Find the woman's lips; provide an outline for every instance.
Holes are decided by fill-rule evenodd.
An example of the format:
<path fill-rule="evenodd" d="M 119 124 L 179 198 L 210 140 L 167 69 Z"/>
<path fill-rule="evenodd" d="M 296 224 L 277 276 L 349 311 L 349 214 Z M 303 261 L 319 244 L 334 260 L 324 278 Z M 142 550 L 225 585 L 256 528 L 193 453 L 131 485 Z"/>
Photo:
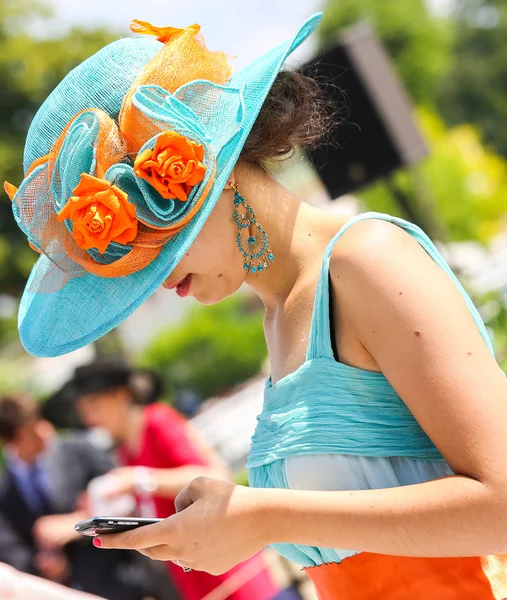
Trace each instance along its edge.
<path fill-rule="evenodd" d="M 184 279 L 179 280 L 171 284 L 169 284 L 169 280 L 164 281 L 162 285 L 165 289 L 170 290 L 171 290 L 175 289 L 178 285 L 184 281 Z"/>
<path fill-rule="evenodd" d="M 188 295 L 190 288 L 192 279 L 192 275 L 190 274 L 189 274 L 181 281 L 175 286 L 176 288 L 176 292 L 180 297 L 184 297 Z"/>

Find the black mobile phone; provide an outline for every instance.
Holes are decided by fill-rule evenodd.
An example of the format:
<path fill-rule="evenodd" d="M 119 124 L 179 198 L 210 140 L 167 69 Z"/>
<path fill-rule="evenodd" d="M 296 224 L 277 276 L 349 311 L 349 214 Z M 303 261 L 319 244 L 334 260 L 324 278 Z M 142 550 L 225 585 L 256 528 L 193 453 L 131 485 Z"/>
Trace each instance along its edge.
<path fill-rule="evenodd" d="M 95 536 L 103 534 L 107 534 L 118 533 L 135 529 L 147 525 L 154 524 L 164 519 L 152 518 L 122 517 L 95 517 L 90 519 L 78 522 L 75 526 L 75 529 L 79 534 L 89 536 Z"/>

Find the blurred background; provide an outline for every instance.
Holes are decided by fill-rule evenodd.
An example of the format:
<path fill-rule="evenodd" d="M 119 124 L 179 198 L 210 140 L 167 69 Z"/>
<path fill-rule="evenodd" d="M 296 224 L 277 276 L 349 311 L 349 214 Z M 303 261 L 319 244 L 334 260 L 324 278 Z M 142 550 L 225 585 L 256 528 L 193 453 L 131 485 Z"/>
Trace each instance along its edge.
<path fill-rule="evenodd" d="M 473 298 L 487 324 L 503 369 L 507 364 L 507 3 L 503 0 L 255 0 L 244 2 L 194 0 L 178 3 L 150 0 L 107 3 L 102 0 L 0 0 L 0 178 L 17 184 L 22 178 L 21 164 L 25 134 L 38 107 L 69 70 L 110 41 L 129 34 L 128 25 L 133 17 L 179 28 L 198 21 L 210 50 L 220 49 L 232 55 L 237 70 L 290 35 L 308 15 L 321 9 L 325 16 L 316 36 L 296 52 L 289 65 L 294 68 L 310 69 L 324 83 L 339 110 L 339 121 L 328 146 L 306 156 L 302 151 L 275 169 L 276 175 L 297 197 L 330 211 L 353 215 L 368 210 L 387 212 L 418 223 L 432 237 Z M 158 292 L 121 326 L 90 347 L 57 359 L 36 359 L 25 354 L 18 340 L 16 322 L 17 305 L 35 256 L 14 222 L 6 194 L 0 195 L 0 394 L 24 391 L 43 401 L 67 380 L 76 367 L 102 357 L 122 357 L 134 365 L 154 370 L 164 382 L 163 400 L 188 417 L 209 445 L 220 453 L 238 481 L 244 481 L 245 458 L 262 401 L 263 381 L 266 374 L 266 352 L 262 328 L 262 307 L 246 290 L 219 305 L 204 308 L 164 290 Z"/>

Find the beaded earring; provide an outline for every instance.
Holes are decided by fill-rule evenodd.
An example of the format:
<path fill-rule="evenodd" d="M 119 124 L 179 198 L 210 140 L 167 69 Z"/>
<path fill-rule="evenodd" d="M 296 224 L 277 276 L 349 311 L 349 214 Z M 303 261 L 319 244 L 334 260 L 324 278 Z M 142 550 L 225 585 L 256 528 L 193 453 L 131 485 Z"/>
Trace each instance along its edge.
<path fill-rule="evenodd" d="M 261 273 L 268 268 L 271 263 L 275 258 L 269 245 L 268 236 L 256 219 L 255 214 L 251 206 L 247 204 L 239 191 L 237 184 L 230 182 L 230 186 L 234 189 L 234 206 L 235 206 L 233 218 L 238 227 L 237 242 L 238 248 L 244 259 L 244 269 L 252 273 Z"/>

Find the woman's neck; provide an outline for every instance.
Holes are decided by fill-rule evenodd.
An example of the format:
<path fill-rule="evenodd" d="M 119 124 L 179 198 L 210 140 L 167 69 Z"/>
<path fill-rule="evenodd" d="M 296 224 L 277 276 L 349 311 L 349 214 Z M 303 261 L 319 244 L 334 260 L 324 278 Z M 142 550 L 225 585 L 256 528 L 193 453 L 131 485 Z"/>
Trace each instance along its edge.
<path fill-rule="evenodd" d="M 246 281 L 264 303 L 268 314 L 276 312 L 285 302 L 299 280 L 304 276 L 308 269 L 314 267 L 316 258 L 320 261 L 326 246 L 339 229 L 348 220 L 347 216 L 334 216 L 301 202 L 271 176 L 259 171 L 254 166 L 236 170 L 236 181 L 246 201 L 254 209 L 257 219 L 268 235 L 269 243 L 275 258 L 269 268 L 260 275 L 249 273 Z"/>
<path fill-rule="evenodd" d="M 134 455 L 138 453 L 142 440 L 144 428 L 145 416 L 144 406 L 136 405 L 132 405 L 129 410 L 125 425 L 120 435 L 119 441 L 125 448 L 129 454 Z"/>

